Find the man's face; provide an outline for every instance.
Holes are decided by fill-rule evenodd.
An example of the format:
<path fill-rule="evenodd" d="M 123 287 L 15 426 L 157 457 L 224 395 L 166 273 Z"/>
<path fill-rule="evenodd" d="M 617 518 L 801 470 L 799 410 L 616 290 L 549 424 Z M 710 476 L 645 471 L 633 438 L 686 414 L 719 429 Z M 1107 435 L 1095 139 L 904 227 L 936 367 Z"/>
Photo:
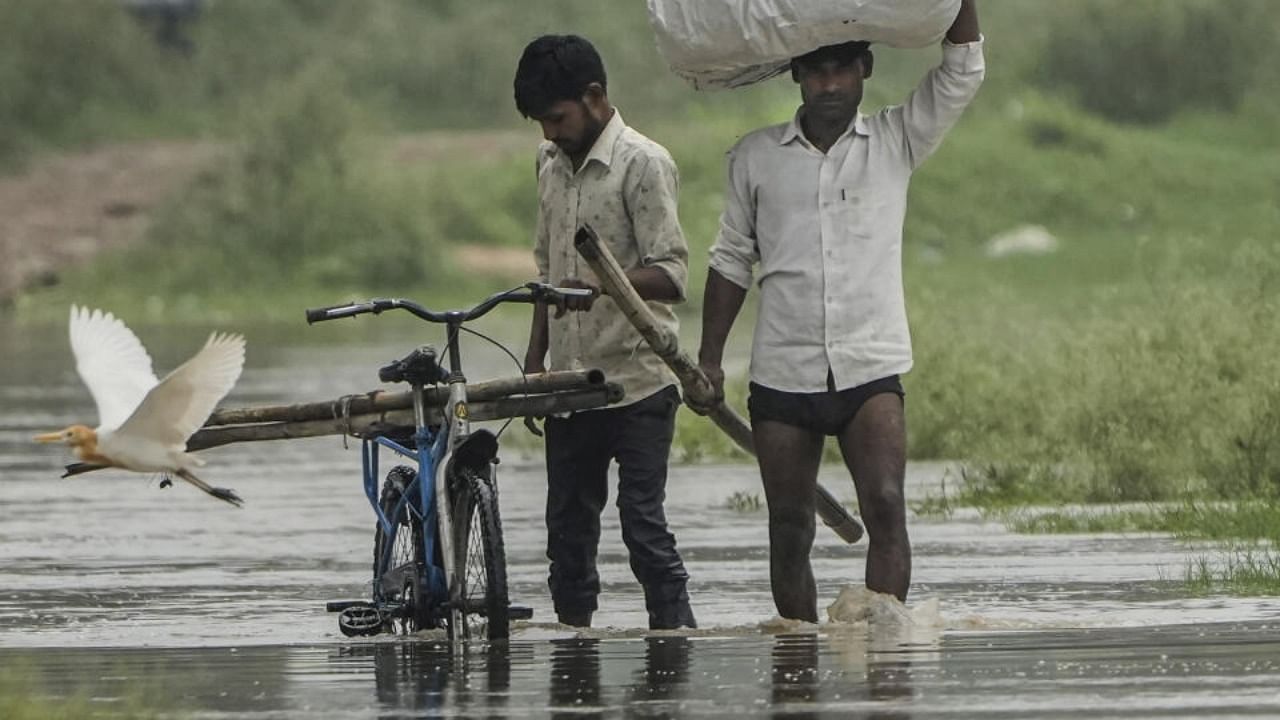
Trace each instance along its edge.
<path fill-rule="evenodd" d="M 555 102 L 542 114 L 533 117 L 541 126 L 544 138 L 558 146 L 562 151 L 573 157 L 580 157 L 588 152 L 604 127 L 605 121 L 592 102 L 592 98 L 588 96 L 580 100 L 563 100 Z"/>
<path fill-rule="evenodd" d="M 808 63 L 795 62 L 793 76 L 800 87 L 805 111 L 808 116 L 818 121 L 847 123 L 854 117 L 862 99 L 865 73 L 863 57 L 859 57 L 852 61 L 842 61 L 831 59 Z"/>

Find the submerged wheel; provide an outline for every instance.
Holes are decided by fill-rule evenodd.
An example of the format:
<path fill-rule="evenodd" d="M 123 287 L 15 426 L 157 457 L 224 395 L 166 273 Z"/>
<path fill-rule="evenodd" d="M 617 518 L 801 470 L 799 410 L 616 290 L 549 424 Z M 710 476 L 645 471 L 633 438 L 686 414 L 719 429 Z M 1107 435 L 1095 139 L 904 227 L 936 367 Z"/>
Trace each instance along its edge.
<path fill-rule="evenodd" d="M 464 468 L 456 479 L 452 518 L 454 565 L 457 583 L 451 594 L 453 604 L 450 630 L 454 637 L 502 640 L 509 636 L 509 606 L 505 554 L 496 490 L 490 470 L 482 474 Z"/>
<path fill-rule="evenodd" d="M 401 499 L 416 477 L 416 470 L 398 465 L 388 473 L 378 501 L 382 510 L 395 527 L 394 537 L 390 538 L 384 533 L 381 523 L 376 524 L 373 556 L 374 604 L 380 608 L 400 608 L 397 612 L 386 616 L 385 629 L 393 632 L 398 619 L 400 632 L 409 633 L 433 626 L 430 609 L 424 601 L 421 589 L 426 573 L 422 521 L 409 502 L 401 505 Z M 390 539 L 390 552 L 386 551 Z"/>

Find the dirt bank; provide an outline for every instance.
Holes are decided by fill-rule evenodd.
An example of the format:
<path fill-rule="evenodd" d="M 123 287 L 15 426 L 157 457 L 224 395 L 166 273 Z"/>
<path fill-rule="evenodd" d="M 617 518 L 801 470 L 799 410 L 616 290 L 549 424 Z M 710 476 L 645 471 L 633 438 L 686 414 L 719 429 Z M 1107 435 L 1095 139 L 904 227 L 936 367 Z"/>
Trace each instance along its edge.
<path fill-rule="evenodd" d="M 81 153 L 53 155 L 39 158 L 21 173 L 0 177 L 0 308 L 24 289 L 55 283 L 61 273 L 92 258 L 101 251 L 122 247 L 142 239 L 154 211 L 199 174 L 211 168 L 227 148 L 215 142 L 154 141 L 113 145 Z M 465 154 L 482 160 L 496 154 L 519 151 L 534 142 L 527 133 L 501 131 L 468 133 L 424 133 L 398 137 L 389 143 L 390 163 L 425 163 L 447 155 Z M 463 248 L 458 249 L 457 263 L 472 272 L 488 272 L 505 277 L 531 277 L 534 271 L 528 251 L 517 248 Z"/>
<path fill-rule="evenodd" d="M 87 152 L 43 157 L 19 174 L 0 178 L 0 303 L 5 303 L 23 288 L 56 282 L 59 273 L 86 261 L 102 250 L 124 246 L 141 238 L 156 207 L 214 161 L 220 151 L 214 143 L 186 142 L 147 142 L 109 146 Z"/>

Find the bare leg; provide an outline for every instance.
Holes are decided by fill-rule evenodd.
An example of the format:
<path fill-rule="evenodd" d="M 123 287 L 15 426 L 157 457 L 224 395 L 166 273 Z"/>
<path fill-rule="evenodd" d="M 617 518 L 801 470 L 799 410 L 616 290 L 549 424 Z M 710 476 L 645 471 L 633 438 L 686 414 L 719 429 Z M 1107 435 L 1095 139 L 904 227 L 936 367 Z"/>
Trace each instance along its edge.
<path fill-rule="evenodd" d="M 873 591 L 892 594 L 905 602 L 911 577 L 911 551 L 906 525 L 904 486 L 906 443 L 905 417 L 902 399 L 894 393 L 882 393 L 868 399 L 851 422 L 844 428 L 839 437 L 841 452 L 855 483 L 861 513 L 869 540 L 865 578 L 866 586 Z"/>
<path fill-rule="evenodd" d="M 809 557 L 815 534 L 815 493 L 824 437 L 817 433 L 775 421 L 759 421 L 753 427 L 754 441 L 768 506 L 770 549 L 770 576 L 772 593 L 779 616 L 817 623 L 816 588 Z"/>

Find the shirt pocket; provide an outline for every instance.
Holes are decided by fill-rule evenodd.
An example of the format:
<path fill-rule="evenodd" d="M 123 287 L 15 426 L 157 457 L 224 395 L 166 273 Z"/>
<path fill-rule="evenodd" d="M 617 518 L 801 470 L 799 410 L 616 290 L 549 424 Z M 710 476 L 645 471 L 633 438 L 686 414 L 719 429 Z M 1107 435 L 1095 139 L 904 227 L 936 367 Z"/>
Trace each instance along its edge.
<path fill-rule="evenodd" d="M 879 193 L 866 189 L 841 188 L 835 198 L 837 220 L 847 234 L 868 235 L 877 234 L 878 225 L 882 220 L 886 201 Z"/>
<path fill-rule="evenodd" d="M 837 193 L 836 208 L 833 217 L 834 242 L 828 243 L 828 248 L 834 251 L 826 260 L 846 267 L 847 280 L 857 282 L 862 279 L 869 268 L 882 260 L 878 255 L 884 251 L 879 246 L 883 241 L 887 202 L 875 193 L 862 192 L 854 195 L 851 190 L 844 190 L 843 201 Z"/>

